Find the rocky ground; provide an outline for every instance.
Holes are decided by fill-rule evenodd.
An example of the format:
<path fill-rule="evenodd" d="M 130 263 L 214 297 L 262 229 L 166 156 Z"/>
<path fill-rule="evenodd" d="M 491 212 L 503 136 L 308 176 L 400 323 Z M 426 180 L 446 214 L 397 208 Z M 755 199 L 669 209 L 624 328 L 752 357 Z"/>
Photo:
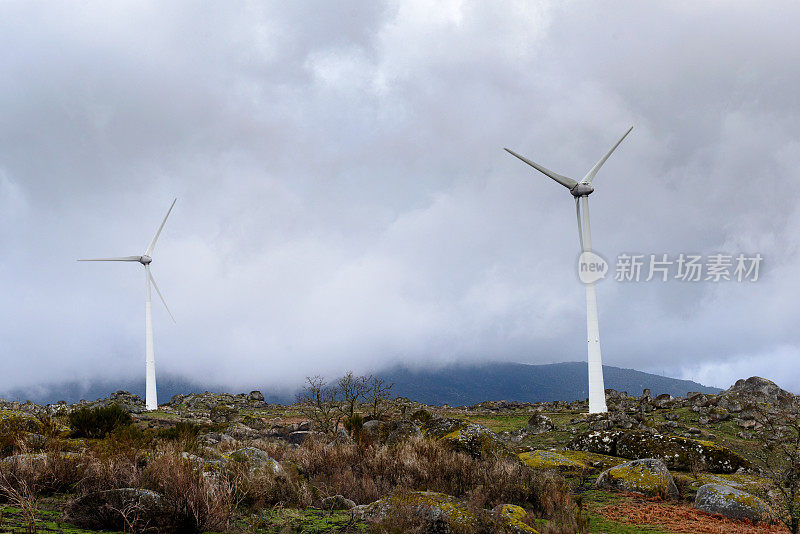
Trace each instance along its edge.
<path fill-rule="evenodd" d="M 118 525 L 120 530 L 161 531 L 137 516 L 140 511 L 169 525 L 174 508 L 168 485 L 153 483 L 155 465 L 161 472 L 198 474 L 211 493 L 219 493 L 222 482 L 231 494 L 222 530 L 238 532 L 642 532 L 777 532 L 775 494 L 756 460 L 764 413 L 777 412 L 797 399 L 768 380 L 752 377 L 717 395 L 690 393 L 685 397 L 639 395 L 607 390 L 608 414 L 587 416 L 587 402 L 533 403 L 489 401 L 467 407 L 427 406 L 405 399 L 394 399 L 381 419 L 367 420 L 353 428 L 324 434 L 310 421 L 308 406 L 267 404 L 259 391 L 235 395 L 210 393 L 178 395 L 151 413 L 138 396 L 120 391 L 100 401 L 45 405 L 0 401 L 4 452 L 0 464 L 0 495 L 3 500 L 0 532 L 24 531 L 83 532 Z M 117 431 L 104 438 L 76 438 L 68 417 L 74 410 L 115 404 L 131 414 L 135 431 Z M 132 458 L 126 480 L 137 480 L 141 488 L 107 481 L 102 492 L 85 481 L 102 479 L 111 453 Z M 325 470 L 324 463 L 341 462 L 342 471 L 362 474 L 348 481 Z M 492 477 L 515 470 L 508 483 L 523 489 L 492 487 Z M 420 458 L 437 465 L 454 481 L 437 480 Z M 51 482 L 57 469 L 67 469 L 65 461 L 75 473 L 58 483 Z M 40 490 L 19 496 L 23 482 Z M 463 471 L 485 469 L 485 480 Z M 180 465 L 164 461 L 172 453 Z M 199 523 L 187 530 L 209 530 Z"/>

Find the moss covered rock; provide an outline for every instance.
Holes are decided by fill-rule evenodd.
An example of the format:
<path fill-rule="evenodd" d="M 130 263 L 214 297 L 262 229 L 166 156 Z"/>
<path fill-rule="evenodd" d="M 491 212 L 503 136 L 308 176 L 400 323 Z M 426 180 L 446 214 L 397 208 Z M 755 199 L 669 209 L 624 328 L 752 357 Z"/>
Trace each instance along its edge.
<path fill-rule="evenodd" d="M 740 468 L 749 466 L 747 460 L 729 449 L 713 442 L 668 435 L 656 434 L 644 431 L 634 430 L 630 431 L 592 431 L 577 437 L 570 444 L 570 448 L 620 457 L 628 459 L 655 458 L 662 460 L 669 468 L 687 470 L 696 466 L 713 473 L 732 473 Z"/>
<path fill-rule="evenodd" d="M 223 404 L 220 404 L 213 407 L 210 411 L 210 418 L 215 423 L 222 423 L 235 421 L 239 416 L 238 410 L 231 406 Z"/>
<path fill-rule="evenodd" d="M 479 523 L 477 515 L 462 502 L 451 496 L 445 494 L 433 492 L 404 492 L 390 495 L 368 505 L 363 513 L 366 520 L 379 521 L 389 519 L 393 516 L 409 512 L 413 514 L 426 524 L 428 532 L 436 533 L 467 532 L 477 530 Z"/>
<path fill-rule="evenodd" d="M 130 529 L 132 525 L 139 531 L 154 531 L 170 533 L 179 532 L 182 526 L 173 505 L 156 492 L 135 488 L 122 488 L 90 493 L 69 502 L 64 512 L 64 520 L 79 527 L 95 530 L 119 530 Z"/>
<path fill-rule="evenodd" d="M 618 457 L 590 452 L 585 451 L 563 450 L 558 453 L 567 458 L 585 465 L 602 471 L 621 464 L 627 460 Z"/>
<path fill-rule="evenodd" d="M 475 458 L 504 454 L 509 454 L 508 450 L 504 442 L 493 432 L 487 428 L 481 425 L 471 423 L 442 437 L 441 440 L 448 443 L 456 450 L 468 453 Z"/>
<path fill-rule="evenodd" d="M 526 429 L 529 434 L 539 434 L 548 432 L 554 429 L 554 425 L 551 419 L 542 414 L 534 414 L 529 419 Z"/>
<path fill-rule="evenodd" d="M 589 452 L 613 456 L 617 456 L 617 440 L 626 432 L 621 430 L 615 430 L 603 431 L 595 430 L 576 436 L 569 444 L 569 448 L 576 450 Z"/>
<path fill-rule="evenodd" d="M 386 436 L 385 439 L 386 443 L 392 445 L 408 439 L 423 435 L 420 429 L 414 422 L 407 420 L 401 420 L 397 421 L 392 421 L 384 424 L 381 430 L 381 433 Z"/>
<path fill-rule="evenodd" d="M 435 492 L 421 492 L 398 492 L 378 500 L 364 507 L 361 513 L 366 520 L 378 522 L 392 522 L 392 517 L 410 514 L 416 516 L 427 532 L 433 534 L 450 534 L 468 532 L 495 532 L 505 534 L 537 534 L 536 530 L 525 524 L 522 520 L 526 515 L 525 509 L 512 505 L 504 505 L 492 511 L 470 509 L 464 502 L 449 495 Z"/>
<path fill-rule="evenodd" d="M 247 465 L 251 471 L 256 471 L 261 470 L 271 472 L 276 475 L 284 470 L 281 465 L 264 451 L 254 447 L 245 447 L 231 452 L 228 457 L 231 461 L 243 463 Z"/>
<path fill-rule="evenodd" d="M 657 459 L 650 458 L 631 461 L 609 469 L 600 474 L 596 482 L 598 488 L 640 493 L 649 496 L 658 496 L 664 498 L 677 498 L 679 493 L 672 477 L 663 462 Z"/>
<path fill-rule="evenodd" d="M 558 452 L 545 450 L 534 450 L 536 451 L 525 452 L 518 455 L 522 462 L 531 467 L 538 469 L 551 469 L 566 472 L 574 472 L 589 468 L 586 464 L 568 457 Z"/>
<path fill-rule="evenodd" d="M 696 492 L 701 487 L 706 484 L 715 484 L 727 486 L 752 494 L 758 495 L 767 492 L 772 484 L 770 480 L 750 472 L 745 473 L 720 474 L 702 473 L 698 473 L 690 479 L 690 488 Z"/>
<path fill-rule="evenodd" d="M 760 498 L 729 486 L 718 484 L 705 484 L 698 489 L 694 506 L 698 509 L 710 513 L 718 514 L 735 519 L 743 520 L 760 521 L 766 519 L 769 514 L 769 508 Z"/>
<path fill-rule="evenodd" d="M 425 436 L 436 438 L 441 438 L 451 433 L 462 429 L 468 425 L 467 422 L 459 419 L 440 417 L 430 417 L 421 427 Z"/>
<path fill-rule="evenodd" d="M 527 511 L 522 507 L 510 504 L 505 504 L 497 507 L 494 511 L 502 527 L 506 530 L 515 534 L 538 534 L 538 531 L 523 521 L 527 515 Z"/>

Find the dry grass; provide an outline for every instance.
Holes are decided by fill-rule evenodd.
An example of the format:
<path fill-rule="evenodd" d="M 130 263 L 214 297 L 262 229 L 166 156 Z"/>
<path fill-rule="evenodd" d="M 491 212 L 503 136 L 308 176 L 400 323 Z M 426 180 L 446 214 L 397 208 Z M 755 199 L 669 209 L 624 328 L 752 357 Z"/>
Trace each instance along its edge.
<path fill-rule="evenodd" d="M 160 493 L 171 504 L 172 512 L 178 521 L 187 531 L 198 532 L 209 530 L 226 530 L 236 506 L 234 485 L 224 477 L 206 477 L 200 467 L 181 457 L 182 450 L 178 447 L 165 446 L 159 455 L 152 459 L 142 473 L 142 477 L 136 487 L 143 487 Z"/>
<path fill-rule="evenodd" d="M 284 442 L 257 441 L 252 443 L 283 465 L 277 474 L 270 468 L 256 469 L 245 462 L 227 462 L 224 466 L 216 467 L 195 457 L 182 457 L 188 451 L 203 455 L 204 451 L 190 435 L 165 440 L 150 432 L 143 432 L 132 427 L 121 427 L 102 440 L 92 442 L 79 453 L 63 453 L 58 439 L 48 440 L 46 455 L 3 469 L 0 496 L 24 509 L 33 508 L 40 497 L 57 492 L 75 494 L 76 500 L 69 506 L 81 515 L 79 498 L 109 490 L 131 488 L 156 491 L 167 502 L 165 516 L 179 531 L 226 530 L 237 513 L 273 507 L 304 508 L 320 504 L 324 497 L 340 494 L 360 504 L 370 503 L 398 490 L 428 490 L 448 494 L 465 500 L 471 509 L 479 511 L 507 503 L 522 505 L 536 516 L 554 519 L 557 524 L 572 525 L 575 506 L 562 479 L 556 475 L 535 471 L 512 458 L 498 457 L 475 459 L 434 440 L 416 438 L 390 446 L 374 443 L 338 443 L 332 446 L 311 439 L 297 449 Z M 112 512 L 102 517 L 84 512 L 86 521 L 105 521 L 107 528 L 118 528 L 120 524 L 133 531 L 144 532 L 149 528 L 142 509 L 123 510 L 104 506 Z M 385 526 L 388 533 L 398 525 L 405 525 L 408 533 L 419 527 L 416 519 L 399 517 Z"/>
<path fill-rule="evenodd" d="M 556 509 L 571 505 L 569 494 L 561 479 L 553 475 L 534 471 L 512 459 L 494 457 L 478 460 L 466 454 L 454 451 L 439 442 L 416 437 L 393 446 L 370 444 L 338 444 L 329 448 L 321 443 L 309 442 L 289 456 L 314 485 L 327 495 L 342 494 L 360 504 L 370 503 L 398 489 L 435 491 L 466 499 L 481 507 L 493 507 L 498 504 L 512 503 L 526 506 L 545 516 L 551 515 Z"/>
<path fill-rule="evenodd" d="M 624 502 L 599 508 L 596 512 L 606 518 L 623 523 L 635 525 L 654 525 L 671 531 L 689 534 L 782 534 L 790 532 L 785 527 L 774 524 L 764 523 L 753 524 L 745 521 L 739 521 L 699 511 L 687 504 L 672 504 L 643 498 L 632 495 Z"/>

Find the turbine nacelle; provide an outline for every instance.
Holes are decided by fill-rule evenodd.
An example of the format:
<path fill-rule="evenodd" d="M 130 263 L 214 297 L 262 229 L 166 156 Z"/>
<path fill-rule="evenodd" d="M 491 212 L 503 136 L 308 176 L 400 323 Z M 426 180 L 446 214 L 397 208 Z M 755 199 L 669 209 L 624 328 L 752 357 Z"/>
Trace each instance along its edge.
<path fill-rule="evenodd" d="M 141 264 L 146 265 L 150 264 L 152 262 L 152 258 L 151 257 L 147 255 L 143 255 L 138 260 Z"/>
<path fill-rule="evenodd" d="M 558 174 L 505 147 L 506 151 L 563 186 L 569 189 L 571 193 L 576 199 L 591 194 L 594 190 L 591 184 L 598 171 L 614 151 L 630 132 L 633 128 L 632 125 L 616 143 L 594 166 L 580 181 Z"/>
<path fill-rule="evenodd" d="M 574 197 L 578 198 L 583 196 L 587 196 L 592 193 L 594 189 L 591 185 L 584 183 L 580 182 L 570 189 L 570 192 Z"/>

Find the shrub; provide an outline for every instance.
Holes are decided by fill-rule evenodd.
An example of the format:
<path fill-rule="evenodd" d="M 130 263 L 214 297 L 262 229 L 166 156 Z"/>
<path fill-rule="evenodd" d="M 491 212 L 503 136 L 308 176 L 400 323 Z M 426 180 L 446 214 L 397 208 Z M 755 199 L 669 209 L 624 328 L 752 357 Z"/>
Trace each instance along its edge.
<path fill-rule="evenodd" d="M 20 452 L 20 447 L 24 442 L 25 433 L 29 431 L 31 423 L 27 420 L 21 417 L 12 415 L 6 417 L 0 418 L 0 456 L 8 456 Z"/>
<path fill-rule="evenodd" d="M 102 406 L 94 408 L 83 407 L 72 412 L 69 416 L 69 423 L 75 437 L 98 438 L 102 438 L 114 430 L 119 427 L 132 424 L 133 420 L 130 414 L 116 404 L 108 406 Z"/>
<path fill-rule="evenodd" d="M 355 412 L 354 414 L 344 419 L 344 426 L 349 435 L 355 439 L 359 439 L 363 428 L 364 421 L 361 415 Z"/>
<path fill-rule="evenodd" d="M 168 428 L 159 430 L 156 437 L 169 441 L 177 441 L 187 443 L 194 442 L 202 429 L 202 426 L 189 422 L 182 422 L 177 423 L 175 426 Z"/>

